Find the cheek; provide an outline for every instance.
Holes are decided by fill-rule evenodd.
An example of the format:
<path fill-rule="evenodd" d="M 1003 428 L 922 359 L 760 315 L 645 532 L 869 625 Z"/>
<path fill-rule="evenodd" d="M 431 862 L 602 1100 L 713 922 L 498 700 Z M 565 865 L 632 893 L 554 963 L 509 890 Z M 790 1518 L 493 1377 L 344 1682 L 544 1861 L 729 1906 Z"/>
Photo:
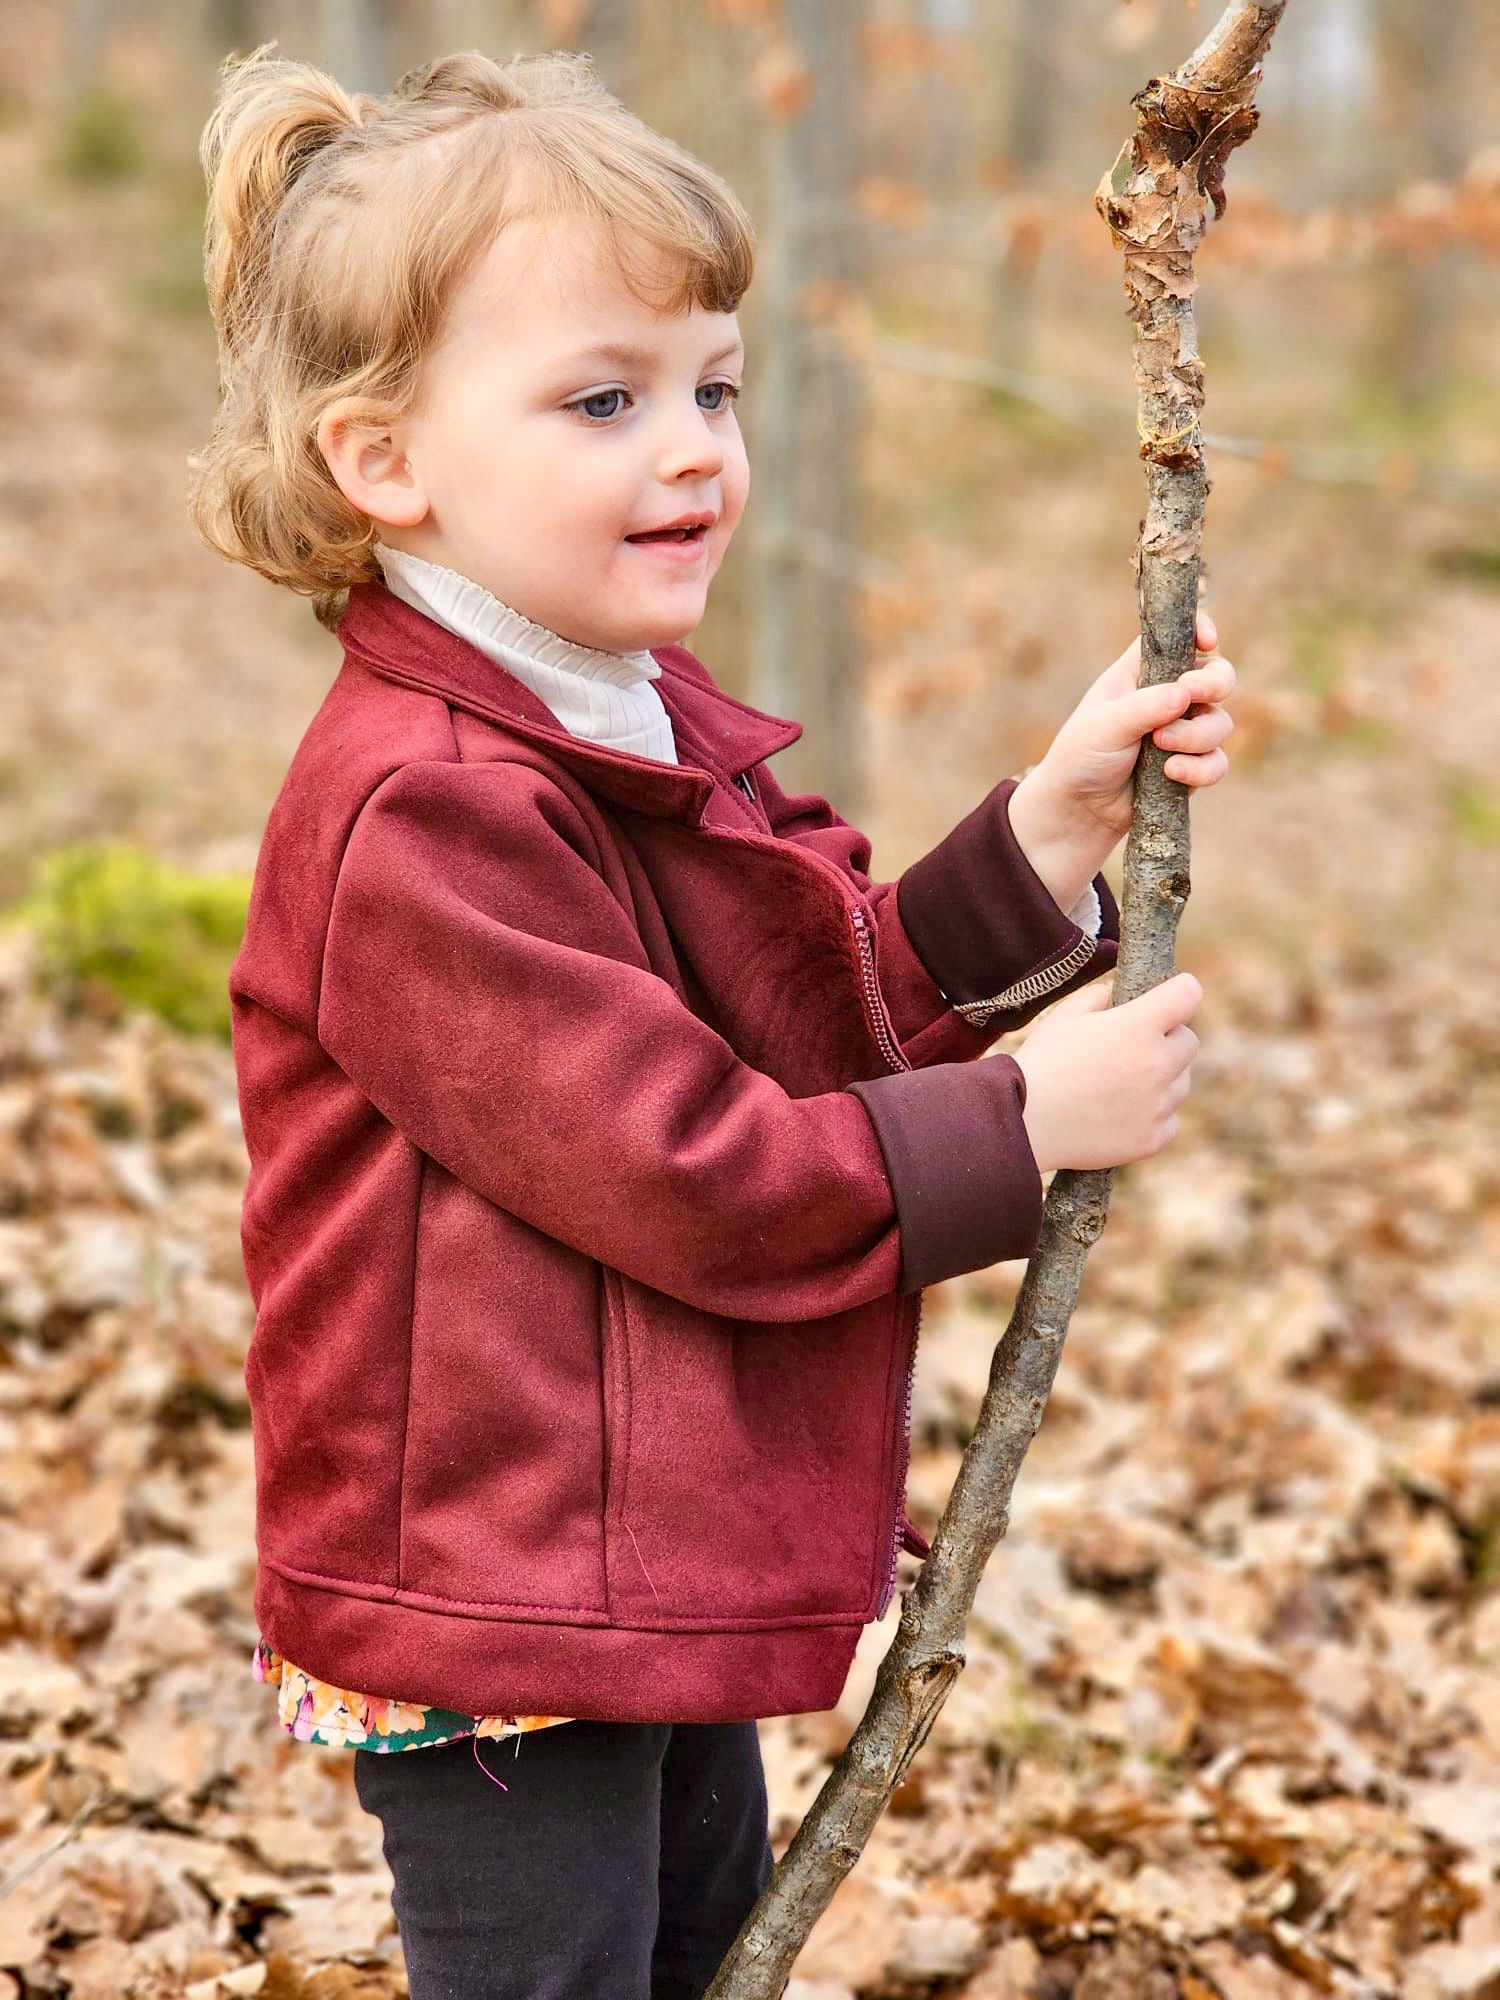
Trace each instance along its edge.
<path fill-rule="evenodd" d="M 502 469 L 505 462 L 494 441 L 495 432 L 478 420 L 467 427 L 457 424 L 446 427 L 442 436 L 434 440 L 428 468 L 435 498 L 451 512 L 492 514 L 498 504 L 504 504 L 506 489 L 515 483 Z"/>
<path fill-rule="evenodd" d="M 750 489 L 750 472 L 744 445 L 742 439 L 736 439 L 733 450 L 726 453 L 722 485 L 726 524 L 732 529 L 745 507 Z"/>

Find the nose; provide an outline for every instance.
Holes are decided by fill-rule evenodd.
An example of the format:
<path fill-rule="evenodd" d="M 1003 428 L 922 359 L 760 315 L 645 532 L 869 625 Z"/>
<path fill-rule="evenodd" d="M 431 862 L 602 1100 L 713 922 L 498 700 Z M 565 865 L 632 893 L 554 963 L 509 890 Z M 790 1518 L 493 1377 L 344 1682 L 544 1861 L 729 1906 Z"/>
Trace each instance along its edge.
<path fill-rule="evenodd" d="M 714 427 L 715 419 L 722 424 L 722 415 L 704 409 L 693 400 L 685 407 L 674 402 L 665 425 L 665 434 L 661 448 L 660 476 L 665 484 L 679 483 L 688 476 L 716 477 L 724 467 L 724 446 Z"/>

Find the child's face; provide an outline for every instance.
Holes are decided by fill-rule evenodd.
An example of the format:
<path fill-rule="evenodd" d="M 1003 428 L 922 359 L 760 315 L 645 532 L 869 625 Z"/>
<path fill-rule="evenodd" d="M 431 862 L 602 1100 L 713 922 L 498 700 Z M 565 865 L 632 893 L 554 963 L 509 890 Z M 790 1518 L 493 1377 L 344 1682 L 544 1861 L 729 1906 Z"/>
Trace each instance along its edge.
<path fill-rule="evenodd" d="M 742 378 L 744 352 L 735 315 L 693 308 L 678 317 L 655 313 L 625 290 L 595 225 L 524 217 L 508 225 L 453 298 L 444 338 L 429 359 L 421 412 L 392 435 L 394 450 L 341 445 L 332 433 L 324 453 L 369 484 L 350 496 L 380 523 L 383 541 L 455 569 L 537 622 L 580 644 L 624 652 L 682 640 L 701 622 L 711 582 L 746 504 L 750 475 L 731 390 Z M 714 517 L 693 545 L 639 543 L 626 538 L 697 512 Z M 638 348 L 636 358 L 588 355 L 601 342 Z"/>

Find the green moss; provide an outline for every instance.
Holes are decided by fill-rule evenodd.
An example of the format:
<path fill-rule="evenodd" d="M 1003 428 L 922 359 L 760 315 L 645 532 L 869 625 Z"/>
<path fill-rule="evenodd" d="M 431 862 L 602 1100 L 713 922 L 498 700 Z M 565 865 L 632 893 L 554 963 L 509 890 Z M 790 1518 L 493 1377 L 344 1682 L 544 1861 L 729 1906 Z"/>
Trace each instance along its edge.
<path fill-rule="evenodd" d="M 139 110 L 133 98 L 109 83 L 95 83 L 78 92 L 63 121 L 52 154 L 51 165 L 63 178 L 79 184 L 116 183 L 138 179 L 148 163 L 148 153 L 140 132 Z"/>
<path fill-rule="evenodd" d="M 1471 542 L 1458 542 L 1436 552 L 1431 559 L 1431 568 L 1440 575 L 1451 576 L 1477 585 L 1500 588 L 1500 540 L 1480 540 Z"/>
<path fill-rule="evenodd" d="M 243 935 L 251 879 L 241 875 L 201 876 L 175 867 L 128 843 L 100 842 L 61 848 L 39 861 L 28 895 L 4 914 L 6 924 L 24 923 L 34 930 L 36 970 L 40 983 L 68 1004 L 76 1004 L 90 987 L 103 986 L 123 1007 L 152 1011 L 183 1031 L 229 1039 L 231 1021 L 226 977 Z"/>
<path fill-rule="evenodd" d="M 1461 838 L 1479 845 L 1495 845 L 1500 842 L 1500 792 L 1477 775 L 1469 772 L 1451 772 L 1443 782 L 1442 793 L 1451 827 Z"/>

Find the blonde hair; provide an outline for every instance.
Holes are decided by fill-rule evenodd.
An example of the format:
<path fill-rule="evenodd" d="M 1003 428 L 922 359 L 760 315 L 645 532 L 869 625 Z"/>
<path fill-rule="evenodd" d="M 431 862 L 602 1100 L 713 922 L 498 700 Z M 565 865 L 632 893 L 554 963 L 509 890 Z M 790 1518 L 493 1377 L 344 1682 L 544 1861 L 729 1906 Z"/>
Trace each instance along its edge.
<path fill-rule="evenodd" d="M 209 445 L 190 457 L 189 520 L 207 547 L 312 600 L 316 619 L 331 631 L 342 617 L 351 585 L 381 576 L 372 547 L 378 526 L 344 497 L 316 444 L 320 416 L 339 398 L 358 398 L 360 419 L 380 427 L 408 417 L 420 404 L 423 362 L 439 341 L 452 291 L 513 218 L 589 216 L 605 225 L 631 294 L 662 311 L 736 311 L 753 275 L 754 229 L 738 198 L 711 169 L 627 111 L 602 85 L 587 54 L 561 51 L 496 61 L 475 50 L 447 55 L 406 74 L 385 99 L 345 91 L 332 76 L 302 61 L 273 56 L 273 41 L 223 62 L 215 107 L 203 131 L 199 152 L 208 185 L 203 271 L 219 346 L 220 401 Z M 664 254 L 676 276 L 665 297 L 647 299 L 627 271 L 622 237 L 630 232 Z"/>

